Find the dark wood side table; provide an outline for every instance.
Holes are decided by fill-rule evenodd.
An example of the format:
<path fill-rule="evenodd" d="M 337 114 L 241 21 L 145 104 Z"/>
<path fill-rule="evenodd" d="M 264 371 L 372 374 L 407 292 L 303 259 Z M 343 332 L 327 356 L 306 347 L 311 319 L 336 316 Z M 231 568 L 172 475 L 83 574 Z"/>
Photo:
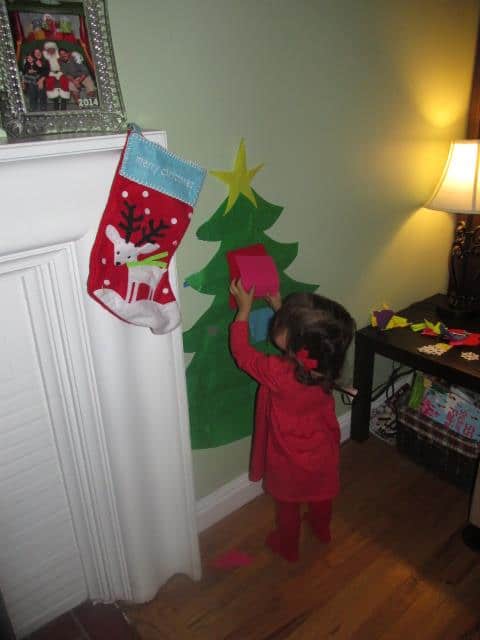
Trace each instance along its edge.
<path fill-rule="evenodd" d="M 358 390 L 358 394 L 352 405 L 351 424 L 351 439 L 360 442 L 365 441 L 369 436 L 370 410 L 375 354 L 379 354 L 405 365 L 442 378 L 452 383 L 480 392 L 480 361 L 469 361 L 461 358 L 460 353 L 464 351 L 472 351 L 480 354 L 480 347 L 454 347 L 441 356 L 430 356 L 418 351 L 418 347 L 428 344 L 434 344 L 435 340 L 414 332 L 409 328 L 400 328 L 382 332 L 375 328 L 368 326 L 357 331 L 355 335 L 355 351 L 353 385 Z M 412 322 L 420 322 L 426 319 L 435 323 L 438 321 L 435 309 L 437 305 L 446 304 L 446 295 L 438 294 L 416 303 L 396 313 Z M 450 328 L 463 328 L 480 333 L 480 318 L 467 326 Z"/>

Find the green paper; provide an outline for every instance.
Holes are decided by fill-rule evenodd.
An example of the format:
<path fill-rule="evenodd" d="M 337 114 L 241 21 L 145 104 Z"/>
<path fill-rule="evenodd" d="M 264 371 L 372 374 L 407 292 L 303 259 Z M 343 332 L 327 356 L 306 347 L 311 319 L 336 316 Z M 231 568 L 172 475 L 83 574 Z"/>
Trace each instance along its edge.
<path fill-rule="evenodd" d="M 187 383 L 191 430 L 192 449 L 202 449 L 221 446 L 250 435 L 253 428 L 255 395 L 258 384 L 236 366 L 228 348 L 228 329 L 236 313 L 228 306 L 229 290 L 229 273 L 225 252 L 261 242 L 275 261 L 279 273 L 281 293 L 283 297 L 294 291 L 315 291 L 318 285 L 299 283 L 288 276 L 283 272 L 296 258 L 298 251 L 298 243 L 281 243 L 270 238 L 263 232 L 276 222 L 284 208 L 269 203 L 254 192 L 257 207 L 245 195 L 240 194 L 231 209 L 225 214 L 227 199 L 223 202 L 211 218 L 198 229 L 197 236 L 201 240 L 221 242 L 219 249 L 207 265 L 200 271 L 186 278 L 186 282 L 197 291 L 214 296 L 212 304 L 191 329 L 183 334 L 185 353 L 196 353 L 187 369 Z M 269 353 L 277 352 L 272 345 L 263 341 L 255 344 L 256 349 Z M 259 299 L 254 302 L 253 309 L 266 308 L 265 300 Z"/>
<path fill-rule="evenodd" d="M 416 372 L 414 378 L 410 395 L 408 403 L 408 406 L 413 409 L 418 409 L 422 403 L 425 392 L 424 378 L 422 373 Z"/>
<path fill-rule="evenodd" d="M 417 332 L 423 331 L 423 328 L 424 330 L 426 326 L 425 322 L 419 322 L 421 323 L 416 323 L 412 324 L 410 328 L 411 328 L 412 331 Z"/>

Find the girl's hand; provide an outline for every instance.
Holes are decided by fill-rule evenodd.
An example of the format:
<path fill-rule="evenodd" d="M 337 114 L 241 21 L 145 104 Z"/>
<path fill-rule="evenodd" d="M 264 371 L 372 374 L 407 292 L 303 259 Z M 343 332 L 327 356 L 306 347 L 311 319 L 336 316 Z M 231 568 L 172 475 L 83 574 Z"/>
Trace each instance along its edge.
<path fill-rule="evenodd" d="M 237 304 L 238 310 L 236 317 L 236 320 L 247 320 L 253 303 L 254 295 L 254 286 L 247 293 L 244 289 L 240 279 L 236 279 L 231 282 L 230 288 L 230 292 L 234 297 Z"/>
<path fill-rule="evenodd" d="M 274 311 L 278 311 L 280 308 L 282 304 L 282 300 L 281 298 L 280 291 L 276 292 L 278 293 L 272 294 L 268 294 L 265 296 L 265 300 Z"/>

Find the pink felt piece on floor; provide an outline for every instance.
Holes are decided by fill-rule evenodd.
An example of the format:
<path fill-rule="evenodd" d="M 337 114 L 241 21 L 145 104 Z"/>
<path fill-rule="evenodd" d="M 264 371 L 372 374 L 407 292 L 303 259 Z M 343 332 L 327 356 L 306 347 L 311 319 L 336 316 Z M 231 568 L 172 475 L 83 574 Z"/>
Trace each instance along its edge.
<path fill-rule="evenodd" d="M 269 256 L 238 255 L 236 258 L 243 286 L 246 290 L 250 290 L 252 286 L 255 286 L 255 297 L 263 297 L 269 294 L 274 294 L 278 292 L 279 288 L 279 277 L 274 260 Z"/>
<path fill-rule="evenodd" d="M 232 549 L 216 557 L 212 562 L 212 566 L 218 569 L 233 569 L 242 566 L 248 566 L 255 560 L 248 553 L 233 549 Z"/>

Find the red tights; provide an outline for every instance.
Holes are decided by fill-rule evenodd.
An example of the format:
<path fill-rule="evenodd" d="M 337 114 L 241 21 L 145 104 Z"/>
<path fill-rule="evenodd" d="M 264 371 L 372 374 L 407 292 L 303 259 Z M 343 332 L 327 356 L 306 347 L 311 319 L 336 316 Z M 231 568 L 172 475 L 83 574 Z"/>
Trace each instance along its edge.
<path fill-rule="evenodd" d="M 267 536 L 266 543 L 272 550 L 290 562 L 298 561 L 300 529 L 301 522 L 300 517 L 300 502 L 284 502 L 276 500 L 276 529 Z M 331 500 L 308 502 L 308 510 L 304 517 L 308 522 L 312 530 L 318 539 L 324 543 L 330 542 L 330 523 L 332 511 L 332 503 Z"/>

